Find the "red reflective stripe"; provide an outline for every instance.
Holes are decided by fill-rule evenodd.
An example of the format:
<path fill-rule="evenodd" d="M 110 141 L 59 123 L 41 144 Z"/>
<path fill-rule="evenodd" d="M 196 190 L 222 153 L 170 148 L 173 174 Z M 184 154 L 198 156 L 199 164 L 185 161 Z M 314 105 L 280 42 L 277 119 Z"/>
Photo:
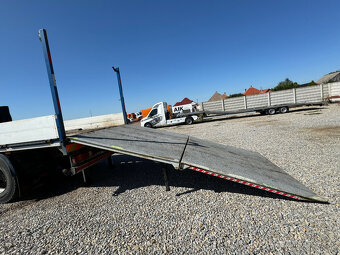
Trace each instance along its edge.
<path fill-rule="evenodd" d="M 201 169 L 194 167 L 190 167 L 188 168 L 196 171 L 205 173 L 211 175 L 216 176 L 220 178 L 229 180 L 235 182 L 239 183 L 256 188 L 270 192 L 281 195 L 299 200 L 301 200 L 301 198 L 297 196 L 286 193 L 272 189 L 255 184 L 247 182 L 233 178 L 226 176 L 225 176 Z"/>
<path fill-rule="evenodd" d="M 52 61 L 50 52 L 49 51 L 47 52 L 50 65 L 52 65 Z"/>
<path fill-rule="evenodd" d="M 61 108 L 59 98 L 57 98 L 57 103 L 59 111 L 61 112 Z"/>

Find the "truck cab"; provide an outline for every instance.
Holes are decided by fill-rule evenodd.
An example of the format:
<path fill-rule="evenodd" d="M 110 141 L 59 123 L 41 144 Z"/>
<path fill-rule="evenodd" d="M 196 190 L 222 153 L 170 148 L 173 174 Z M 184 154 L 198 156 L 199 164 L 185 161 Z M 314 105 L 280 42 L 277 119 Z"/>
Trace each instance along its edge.
<path fill-rule="evenodd" d="M 190 125 L 191 124 L 196 120 L 198 119 L 198 116 L 193 114 L 193 115 L 185 117 L 177 118 L 174 115 L 171 111 L 172 107 L 169 107 L 167 103 L 165 102 L 159 102 L 152 107 L 151 110 L 147 116 L 141 120 L 141 126 L 144 127 L 158 127 L 172 125 L 176 124 L 185 123 Z"/>

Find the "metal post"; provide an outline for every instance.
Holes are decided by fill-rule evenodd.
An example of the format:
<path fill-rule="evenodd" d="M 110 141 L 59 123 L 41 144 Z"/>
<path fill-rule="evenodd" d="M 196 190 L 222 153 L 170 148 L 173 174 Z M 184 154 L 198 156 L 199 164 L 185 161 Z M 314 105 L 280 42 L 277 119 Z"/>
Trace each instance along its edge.
<path fill-rule="evenodd" d="M 222 101 L 222 111 L 225 111 L 225 106 L 224 99 L 220 100 Z"/>
<path fill-rule="evenodd" d="M 271 106 L 271 95 L 269 91 L 268 94 L 268 106 Z"/>
<path fill-rule="evenodd" d="M 323 88 L 323 84 L 320 84 L 320 88 L 321 100 L 322 102 L 324 99 L 324 95 Z"/>
<path fill-rule="evenodd" d="M 120 98 L 122 109 L 124 119 L 124 123 L 127 124 L 128 124 L 127 114 L 126 111 L 124 98 L 123 93 L 121 79 L 119 67 L 116 68 L 112 67 L 113 69 L 117 74 L 118 85 L 120 94 Z"/>
<path fill-rule="evenodd" d="M 52 97 L 55 111 L 56 120 L 56 124 L 61 145 L 62 152 L 66 154 L 66 149 L 65 145 L 66 137 L 65 130 L 62 113 L 60 103 L 54 72 L 51 55 L 48 41 L 47 34 L 45 29 L 40 29 L 39 32 L 39 38 L 42 42 L 43 52 L 47 69 L 51 92 Z"/>
<path fill-rule="evenodd" d="M 168 164 L 162 164 L 163 175 L 165 183 L 166 189 L 166 191 L 170 191 L 169 183 L 168 180 L 167 165 Z"/>
<path fill-rule="evenodd" d="M 295 105 L 296 103 L 296 90 L 297 89 L 293 88 L 293 101 Z"/>
<path fill-rule="evenodd" d="M 244 109 L 247 109 L 247 99 L 245 95 L 244 98 Z"/>

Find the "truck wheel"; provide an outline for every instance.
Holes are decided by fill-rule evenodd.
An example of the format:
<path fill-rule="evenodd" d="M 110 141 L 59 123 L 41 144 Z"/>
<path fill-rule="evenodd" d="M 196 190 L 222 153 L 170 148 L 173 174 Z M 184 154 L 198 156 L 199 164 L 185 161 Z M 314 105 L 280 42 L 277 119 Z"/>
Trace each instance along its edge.
<path fill-rule="evenodd" d="M 185 123 L 188 125 L 189 125 L 193 124 L 193 120 L 194 121 L 192 117 L 188 117 L 185 119 Z"/>
<path fill-rule="evenodd" d="M 272 115 L 276 113 L 276 110 L 273 108 L 271 108 L 267 110 L 267 114 Z"/>
<path fill-rule="evenodd" d="M 9 160 L 5 155 L 0 154 L 0 203 L 6 203 L 16 198 L 19 192 L 18 191 L 19 189 L 16 177 L 16 174 L 13 166 Z"/>
<path fill-rule="evenodd" d="M 287 107 L 280 107 L 279 110 L 280 113 L 287 113 L 289 110 L 289 108 Z"/>
<path fill-rule="evenodd" d="M 148 122 L 144 124 L 144 127 L 151 128 L 152 127 L 151 123 Z"/>

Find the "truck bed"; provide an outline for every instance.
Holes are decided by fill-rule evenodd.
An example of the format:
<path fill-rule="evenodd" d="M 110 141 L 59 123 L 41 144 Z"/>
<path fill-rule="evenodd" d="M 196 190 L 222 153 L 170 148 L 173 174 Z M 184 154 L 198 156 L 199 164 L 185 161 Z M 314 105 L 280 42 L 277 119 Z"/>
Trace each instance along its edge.
<path fill-rule="evenodd" d="M 0 152 L 7 151 L 30 149 L 49 147 L 60 146 L 57 128 L 56 124 L 55 115 L 51 115 L 34 118 L 0 123 Z M 115 113 L 117 114 L 112 114 L 76 119 L 64 121 L 65 128 L 67 135 L 77 134 L 88 131 L 110 127 L 124 124 L 122 113 Z"/>

